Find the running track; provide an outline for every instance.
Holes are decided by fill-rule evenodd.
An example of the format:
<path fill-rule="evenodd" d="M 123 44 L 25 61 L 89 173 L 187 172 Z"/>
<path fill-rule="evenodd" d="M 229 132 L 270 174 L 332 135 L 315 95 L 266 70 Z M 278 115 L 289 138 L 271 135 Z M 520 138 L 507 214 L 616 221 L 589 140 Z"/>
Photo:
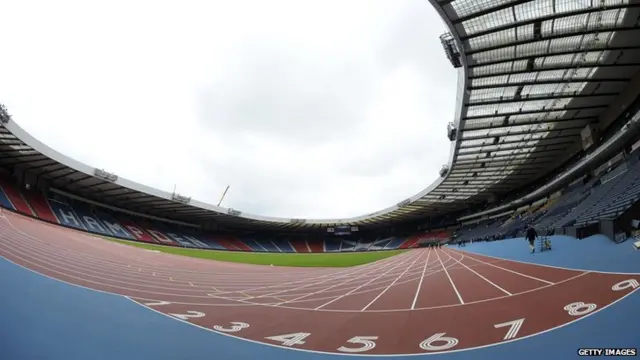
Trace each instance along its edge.
<path fill-rule="evenodd" d="M 640 274 L 629 274 L 574 270 L 535 265 L 477 255 L 451 249 L 419 249 L 363 266 L 337 269 L 268 267 L 202 260 L 149 251 L 102 240 L 89 235 L 4 211 L 0 215 L 0 256 L 41 274 L 80 286 L 124 296 L 141 305 L 170 317 L 208 330 L 257 342 L 300 350 L 346 354 L 420 354 L 471 349 L 520 339 L 558 327 L 592 314 L 635 291 L 640 281 Z"/>

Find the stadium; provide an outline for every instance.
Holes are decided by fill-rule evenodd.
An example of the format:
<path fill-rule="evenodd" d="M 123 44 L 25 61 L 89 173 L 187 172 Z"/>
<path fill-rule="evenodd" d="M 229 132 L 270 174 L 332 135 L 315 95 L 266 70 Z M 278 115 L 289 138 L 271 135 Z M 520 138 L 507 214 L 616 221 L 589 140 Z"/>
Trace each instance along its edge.
<path fill-rule="evenodd" d="M 640 1 L 634 0 L 429 0 L 449 29 L 439 38 L 444 55 L 458 72 L 455 117 L 442 134 L 450 140 L 449 161 L 440 171 L 437 180 L 422 191 L 383 210 L 352 218 L 328 219 L 284 218 L 253 214 L 200 201 L 180 193 L 159 190 L 74 159 L 51 148 L 23 129 L 8 107 L 0 107 L 0 251 L 1 359 L 257 359 L 313 359 L 362 357 L 460 359 L 567 359 L 608 349 L 613 355 L 637 355 L 640 294 L 640 96 Z M 525 239 L 531 226 L 538 233 L 531 249 Z"/>

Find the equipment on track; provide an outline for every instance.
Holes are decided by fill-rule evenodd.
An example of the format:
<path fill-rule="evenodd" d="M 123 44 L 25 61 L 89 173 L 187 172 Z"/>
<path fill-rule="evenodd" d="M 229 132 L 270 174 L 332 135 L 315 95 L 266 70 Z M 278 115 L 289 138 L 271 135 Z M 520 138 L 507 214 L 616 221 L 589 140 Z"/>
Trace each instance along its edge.
<path fill-rule="evenodd" d="M 540 252 L 542 252 L 546 250 L 551 250 L 552 248 L 552 244 L 549 236 L 542 236 L 538 237 L 538 247 Z"/>

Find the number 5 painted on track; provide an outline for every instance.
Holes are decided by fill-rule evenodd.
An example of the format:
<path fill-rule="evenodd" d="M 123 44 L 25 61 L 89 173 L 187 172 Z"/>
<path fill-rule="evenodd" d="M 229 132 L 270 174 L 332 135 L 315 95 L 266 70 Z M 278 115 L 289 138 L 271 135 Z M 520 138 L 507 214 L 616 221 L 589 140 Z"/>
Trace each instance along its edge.
<path fill-rule="evenodd" d="M 349 343 L 356 344 L 360 344 L 363 346 L 356 348 L 342 346 L 337 349 L 338 351 L 352 353 L 356 353 L 369 351 L 373 349 L 376 345 L 375 340 L 377 340 L 379 336 L 356 336 L 347 341 Z"/>
<path fill-rule="evenodd" d="M 509 326 L 510 327 L 503 339 L 503 340 L 507 340 L 515 338 L 525 320 L 525 318 L 520 318 L 522 319 L 519 319 L 494 325 L 495 328 L 500 328 Z"/>
<path fill-rule="evenodd" d="M 197 311 L 193 311 L 189 310 L 191 311 L 187 311 L 187 314 L 176 314 L 174 313 L 168 314 L 183 320 L 187 320 L 190 318 L 200 318 L 205 316 L 205 313 Z"/>
<path fill-rule="evenodd" d="M 630 279 L 618 283 L 613 286 L 612 289 L 614 291 L 620 291 L 631 288 L 631 289 L 635 289 L 639 287 L 640 285 L 638 281 L 634 279 Z"/>

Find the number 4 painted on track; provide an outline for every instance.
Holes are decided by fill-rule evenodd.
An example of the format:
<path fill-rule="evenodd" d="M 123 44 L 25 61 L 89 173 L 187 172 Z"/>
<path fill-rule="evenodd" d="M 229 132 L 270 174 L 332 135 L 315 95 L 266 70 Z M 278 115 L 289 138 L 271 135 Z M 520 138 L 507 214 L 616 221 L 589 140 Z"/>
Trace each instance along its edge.
<path fill-rule="evenodd" d="M 525 318 L 520 318 L 522 319 L 519 319 L 494 325 L 495 328 L 500 328 L 509 326 L 510 327 L 503 339 L 503 340 L 507 340 L 512 339 L 516 337 L 523 324 L 525 320 Z"/>
<path fill-rule="evenodd" d="M 275 336 L 265 337 L 267 339 L 280 342 L 285 346 L 291 346 L 305 343 L 304 339 L 311 335 L 310 333 L 305 333 L 301 332 L 299 333 L 294 333 Z"/>

